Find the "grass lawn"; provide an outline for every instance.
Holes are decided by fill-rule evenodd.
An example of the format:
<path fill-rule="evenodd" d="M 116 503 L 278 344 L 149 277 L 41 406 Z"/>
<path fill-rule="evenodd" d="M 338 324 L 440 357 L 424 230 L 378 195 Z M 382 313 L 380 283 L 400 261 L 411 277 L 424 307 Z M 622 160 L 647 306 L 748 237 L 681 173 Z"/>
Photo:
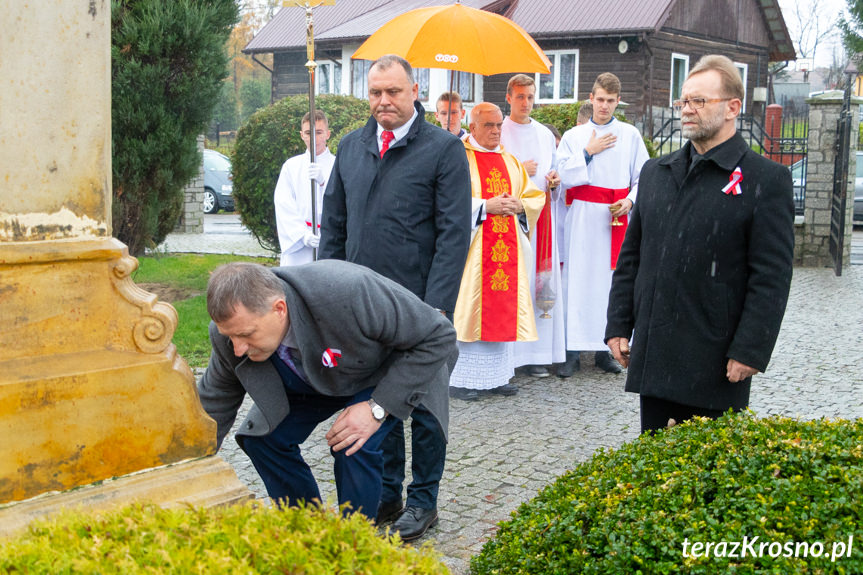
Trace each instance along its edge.
<path fill-rule="evenodd" d="M 210 345 L 208 337 L 208 327 L 210 319 L 206 310 L 206 286 L 211 271 L 222 264 L 234 261 L 252 261 L 268 266 L 278 265 L 275 258 L 259 258 L 221 254 L 162 254 L 139 257 L 139 268 L 131 276 L 138 286 L 157 295 L 159 300 L 172 304 L 178 312 L 179 323 L 174 335 L 173 340 L 181 356 L 193 367 L 206 367 L 210 354 Z"/>

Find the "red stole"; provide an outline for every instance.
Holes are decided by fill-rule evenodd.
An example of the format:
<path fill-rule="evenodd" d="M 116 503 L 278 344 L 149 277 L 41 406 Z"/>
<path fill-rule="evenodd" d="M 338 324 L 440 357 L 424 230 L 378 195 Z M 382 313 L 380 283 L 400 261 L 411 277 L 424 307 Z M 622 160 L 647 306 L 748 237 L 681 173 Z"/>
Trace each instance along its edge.
<path fill-rule="evenodd" d="M 488 214 L 482 226 L 482 263 L 481 267 L 482 281 L 482 306 L 480 340 L 485 341 L 516 341 L 518 324 L 518 291 L 519 255 L 516 216 L 501 216 Z M 502 155 L 498 153 L 476 151 L 475 156 L 481 184 L 482 199 L 489 199 L 505 193 L 512 194 L 508 170 Z"/>
<path fill-rule="evenodd" d="M 570 205 L 573 200 L 577 200 L 594 203 L 611 204 L 626 197 L 629 191 L 629 188 L 617 189 L 603 188 L 597 186 L 584 185 L 571 188 L 566 191 L 566 205 Z M 619 216 L 618 221 L 623 225 L 615 225 L 611 227 L 611 249 L 610 266 L 612 270 L 616 269 L 616 265 L 626 230 L 628 221 L 628 216 Z"/>

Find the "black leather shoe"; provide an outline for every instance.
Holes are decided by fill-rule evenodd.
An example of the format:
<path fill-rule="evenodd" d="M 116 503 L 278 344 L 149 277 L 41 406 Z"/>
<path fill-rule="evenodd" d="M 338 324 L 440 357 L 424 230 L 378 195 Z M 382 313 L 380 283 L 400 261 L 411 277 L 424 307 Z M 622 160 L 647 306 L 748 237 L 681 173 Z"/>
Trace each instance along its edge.
<path fill-rule="evenodd" d="M 393 533 L 398 533 L 403 541 L 411 541 L 420 538 L 431 527 L 438 523 L 438 513 L 436 508 L 430 509 L 424 509 L 416 506 L 408 505 L 398 520 L 396 520 L 390 528 Z"/>
<path fill-rule="evenodd" d="M 622 372 L 622 367 L 613 358 L 609 352 L 603 351 L 597 351 L 595 355 L 595 365 L 600 369 L 609 373 L 617 374 Z"/>
<path fill-rule="evenodd" d="M 514 385 L 509 383 L 502 386 L 490 389 L 489 392 L 492 394 L 504 396 L 512 396 L 518 394 L 518 388 Z"/>
<path fill-rule="evenodd" d="M 451 398 L 459 399 L 465 401 L 475 401 L 479 400 L 479 393 L 476 389 L 471 389 L 451 386 L 449 389 L 449 394 Z"/>
<path fill-rule="evenodd" d="M 401 499 L 389 502 L 381 501 L 378 507 L 376 517 L 375 524 L 378 526 L 397 519 L 403 510 L 403 503 Z"/>
<path fill-rule="evenodd" d="M 557 375 L 562 378 L 567 378 L 573 376 L 575 372 L 580 370 L 580 351 L 572 351 L 566 350 L 566 359 L 565 363 L 561 364 L 557 367 Z"/>

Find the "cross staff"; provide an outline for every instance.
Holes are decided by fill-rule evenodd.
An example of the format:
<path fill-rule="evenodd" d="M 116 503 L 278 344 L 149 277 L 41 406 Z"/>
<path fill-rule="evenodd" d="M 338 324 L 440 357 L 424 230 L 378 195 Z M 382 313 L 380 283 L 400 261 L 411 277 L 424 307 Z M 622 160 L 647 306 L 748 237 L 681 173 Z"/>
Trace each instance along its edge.
<path fill-rule="evenodd" d="M 307 60 L 306 64 L 309 74 L 309 98 L 310 128 L 309 151 L 311 164 L 316 162 L 316 142 L 315 95 L 315 76 L 316 64 L 314 54 L 314 30 L 312 9 L 319 6 L 328 5 L 335 5 L 335 0 L 283 0 L 282 5 L 286 7 L 297 7 L 304 8 L 306 12 L 307 40 L 306 44 L 307 50 Z M 310 180 L 311 198 L 311 215 L 312 233 L 317 235 L 317 211 L 316 188 L 317 184 L 314 180 Z M 313 248 L 313 260 L 317 260 L 317 249 Z"/>

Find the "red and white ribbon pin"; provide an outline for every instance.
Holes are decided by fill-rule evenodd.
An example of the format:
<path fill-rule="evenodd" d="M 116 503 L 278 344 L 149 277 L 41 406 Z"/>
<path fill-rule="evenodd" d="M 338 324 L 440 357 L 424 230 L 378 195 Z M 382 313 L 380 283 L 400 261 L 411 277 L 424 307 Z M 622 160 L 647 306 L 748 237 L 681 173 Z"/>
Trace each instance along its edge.
<path fill-rule="evenodd" d="M 330 368 L 338 366 L 338 360 L 341 356 L 341 352 L 339 349 L 335 349 L 327 348 L 322 355 L 322 362 L 324 366 Z"/>
<path fill-rule="evenodd" d="M 721 189 L 725 194 L 740 195 L 742 194 L 742 189 L 739 183 L 743 180 L 742 172 L 739 166 L 734 169 L 729 178 L 729 183 Z"/>

